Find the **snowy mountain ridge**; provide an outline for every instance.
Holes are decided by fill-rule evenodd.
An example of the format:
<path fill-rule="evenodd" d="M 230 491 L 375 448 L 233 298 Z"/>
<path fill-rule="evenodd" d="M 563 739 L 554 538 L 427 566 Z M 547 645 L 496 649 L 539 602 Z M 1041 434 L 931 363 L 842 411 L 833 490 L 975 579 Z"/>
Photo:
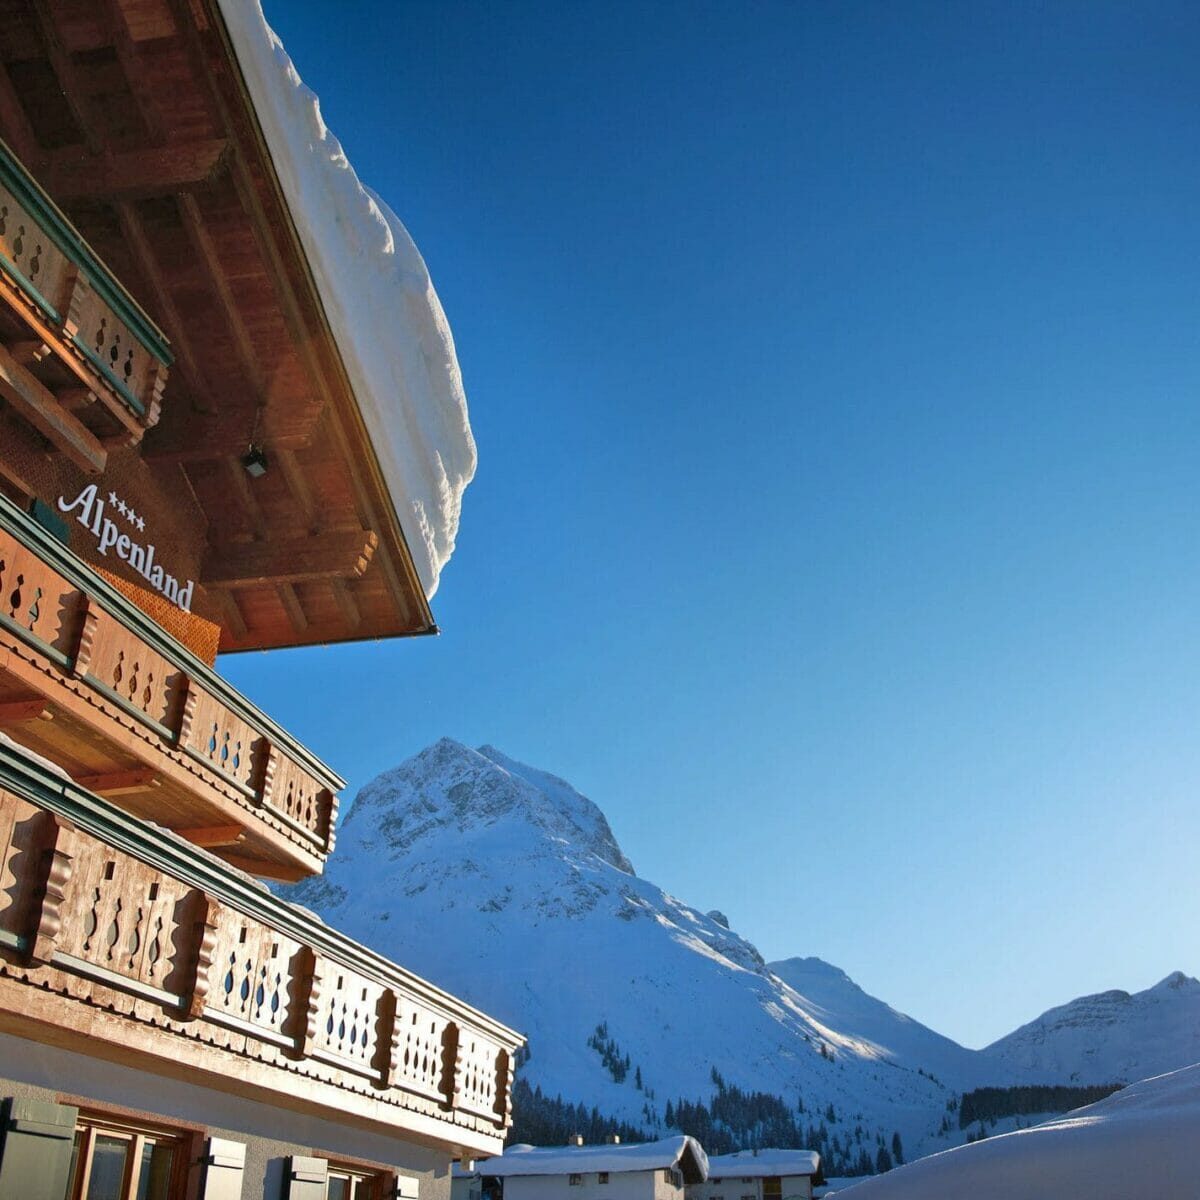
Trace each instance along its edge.
<path fill-rule="evenodd" d="M 982 1053 L 992 1060 L 1041 1082 L 1087 1084 L 1148 1078 L 1200 1061 L 1200 981 L 1177 970 L 1147 990 L 1135 993 L 1113 990 L 1082 997 L 1054 1008 L 990 1045 Z"/>
<path fill-rule="evenodd" d="M 1002 1042 L 984 1052 L 965 1049 L 865 993 L 842 972 L 818 959 L 791 959 L 767 965 L 754 945 L 731 929 L 723 914 L 695 909 L 635 874 L 600 808 L 559 778 L 515 761 L 489 745 L 473 750 L 445 738 L 362 787 L 343 824 L 325 875 L 292 888 L 293 896 L 351 935 L 528 1034 L 531 1054 L 520 1074 L 547 1094 L 582 1102 L 658 1136 L 667 1131 L 667 1102 L 712 1098 L 718 1077 L 732 1087 L 778 1096 L 805 1129 L 821 1128 L 847 1161 L 900 1133 L 911 1154 L 953 1146 L 963 1135 L 946 1116 L 958 1093 L 977 1086 L 1025 1083 L 1039 1075 L 1031 1054 Z M 1091 1058 L 1097 1070 L 1109 1060 L 1103 1052 Z M 1050 1029 L 1040 1044 L 1051 1045 L 1059 1035 Z M 1170 995 L 1191 999 L 1182 985 Z"/>

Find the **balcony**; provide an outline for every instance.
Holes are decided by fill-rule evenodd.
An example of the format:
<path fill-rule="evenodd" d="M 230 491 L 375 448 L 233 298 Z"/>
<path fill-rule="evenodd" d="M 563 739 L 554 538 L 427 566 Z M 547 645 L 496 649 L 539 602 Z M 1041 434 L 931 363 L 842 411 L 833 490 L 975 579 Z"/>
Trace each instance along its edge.
<path fill-rule="evenodd" d="M 105 468 L 109 447 L 137 445 L 146 429 L 156 423 L 171 356 L 165 338 L 4 143 L 0 142 L 0 395 L 25 420 L 84 472 L 97 475 Z"/>
<path fill-rule="evenodd" d="M 514 1032 L 337 933 L 203 851 L 136 821 L 15 748 L 0 743 L 0 1028 L 23 1037 L 46 1041 L 278 1104 L 339 1112 L 468 1155 L 498 1153 L 510 1120 L 511 1063 L 521 1040 Z"/>
<path fill-rule="evenodd" d="M 128 812 L 172 830 L 252 874 L 287 880 L 318 873 L 333 847 L 337 794 L 344 782 L 14 504 L 0 496 L 0 728 L 33 751 L 59 764 L 83 787 L 111 799 Z"/>

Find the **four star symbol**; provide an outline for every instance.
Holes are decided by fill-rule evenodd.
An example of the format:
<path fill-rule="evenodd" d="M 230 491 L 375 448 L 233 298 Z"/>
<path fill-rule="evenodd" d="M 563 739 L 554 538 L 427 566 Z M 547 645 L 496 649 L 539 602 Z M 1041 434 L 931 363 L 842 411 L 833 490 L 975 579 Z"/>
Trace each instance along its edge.
<path fill-rule="evenodd" d="M 139 531 L 144 532 L 145 528 L 145 520 L 134 510 L 133 506 L 128 504 L 112 490 L 108 494 L 110 506 L 127 518 L 131 525 L 135 526 Z"/>

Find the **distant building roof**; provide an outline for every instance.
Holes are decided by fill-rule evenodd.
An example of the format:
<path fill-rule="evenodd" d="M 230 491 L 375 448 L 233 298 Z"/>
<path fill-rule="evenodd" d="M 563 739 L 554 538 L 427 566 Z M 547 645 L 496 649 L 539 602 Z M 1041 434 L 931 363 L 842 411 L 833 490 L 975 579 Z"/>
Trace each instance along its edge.
<path fill-rule="evenodd" d="M 708 1178 L 797 1176 L 818 1174 L 820 1167 L 820 1155 L 812 1150 L 766 1148 L 755 1151 L 742 1151 L 709 1158 Z"/>
<path fill-rule="evenodd" d="M 477 1161 L 476 1168 L 479 1174 L 502 1177 L 539 1176 L 593 1172 L 624 1173 L 679 1167 L 686 1183 L 702 1182 L 708 1177 L 708 1158 L 700 1144 L 691 1136 L 677 1136 L 649 1143 L 613 1144 L 556 1147 L 536 1147 L 520 1144 L 508 1147 L 501 1156 Z"/>

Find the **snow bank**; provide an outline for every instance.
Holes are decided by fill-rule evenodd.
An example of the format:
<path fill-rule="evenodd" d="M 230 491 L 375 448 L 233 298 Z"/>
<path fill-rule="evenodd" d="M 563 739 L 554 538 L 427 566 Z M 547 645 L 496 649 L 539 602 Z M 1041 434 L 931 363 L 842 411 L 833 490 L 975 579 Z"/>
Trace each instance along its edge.
<path fill-rule="evenodd" d="M 1126 1200 L 1130 1197 L 1179 1197 L 1196 1195 L 1200 1171 L 1200 1069 L 1197 1065 L 1137 1083 L 1101 1101 L 1036 1127 L 991 1138 L 926 1158 L 837 1193 L 859 1200 L 926 1200 L 930 1197 L 969 1197 L 974 1200 Z"/>
<path fill-rule="evenodd" d="M 451 332 L 421 256 L 401 222 L 380 198 L 362 185 L 337 140 L 324 125 L 317 97 L 304 85 L 277 36 L 266 23 L 259 0 L 220 0 L 220 6 L 278 175 L 426 595 L 431 598 L 455 544 L 463 492 L 476 471 L 476 451 Z"/>
<path fill-rule="evenodd" d="M 536 1147 L 520 1144 L 508 1147 L 503 1155 L 476 1161 L 476 1171 L 481 1175 L 498 1177 L 555 1175 L 591 1172 L 623 1173 L 672 1168 L 680 1164 L 688 1177 L 694 1173 L 702 1180 L 707 1177 L 707 1156 L 698 1142 L 690 1136 L 677 1136 L 653 1142 L 556 1147 Z"/>
<path fill-rule="evenodd" d="M 742 1151 L 709 1158 L 709 1179 L 817 1175 L 820 1163 L 819 1155 L 811 1150 L 763 1148 L 756 1151 Z"/>

